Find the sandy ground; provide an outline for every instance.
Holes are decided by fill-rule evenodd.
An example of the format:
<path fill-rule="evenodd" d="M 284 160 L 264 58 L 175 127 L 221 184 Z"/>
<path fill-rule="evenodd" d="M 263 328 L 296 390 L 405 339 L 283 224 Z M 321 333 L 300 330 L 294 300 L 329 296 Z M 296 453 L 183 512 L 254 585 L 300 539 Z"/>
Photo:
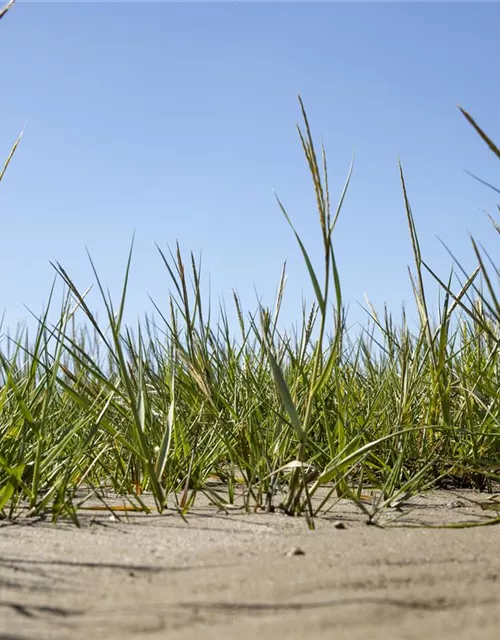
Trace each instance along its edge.
<path fill-rule="evenodd" d="M 470 638 L 497 639 L 500 633 L 500 526 L 459 529 L 425 528 L 415 526 L 423 523 L 480 522 L 499 514 L 474 504 L 470 500 L 488 502 L 487 494 L 436 492 L 412 500 L 403 509 L 412 511 L 401 520 L 408 526 L 366 526 L 366 518 L 348 503 L 339 503 L 331 514 L 316 520 L 316 531 L 309 531 L 304 520 L 277 514 L 220 513 L 212 506 L 198 506 L 184 523 L 178 514 L 130 516 L 127 522 L 110 520 L 109 512 L 85 512 L 80 530 L 67 523 L 23 522 L 0 525 L 0 639 L 8 640 L 31 638 L 189 638 L 224 639 L 329 638 L 344 639 Z M 286 554 L 298 546 L 303 555 Z"/>

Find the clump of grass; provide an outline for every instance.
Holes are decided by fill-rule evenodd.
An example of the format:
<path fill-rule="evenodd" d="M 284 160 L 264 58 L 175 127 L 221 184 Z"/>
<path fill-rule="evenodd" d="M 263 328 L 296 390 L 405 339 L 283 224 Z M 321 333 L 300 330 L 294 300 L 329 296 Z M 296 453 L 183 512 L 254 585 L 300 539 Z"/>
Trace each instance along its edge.
<path fill-rule="evenodd" d="M 304 105 L 299 98 L 303 121 L 298 133 L 313 184 L 322 248 L 322 268 L 317 270 L 282 201 L 277 202 L 297 241 L 315 298 L 310 308 L 304 307 L 297 330 L 283 329 L 279 316 L 285 291 L 286 266 L 281 273 L 274 307 L 245 312 L 236 291 L 232 300 L 239 323 L 235 333 L 224 305 L 204 307 L 202 267 L 191 253 L 186 259 L 178 245 L 170 253 L 157 248 L 171 287 L 166 313 L 153 302 L 153 310 L 138 327 L 125 326 L 123 319 L 133 250 L 128 254 L 123 287 L 116 304 L 106 291 L 91 260 L 95 282 L 105 310 L 104 323 L 91 310 L 87 294 L 58 262 L 52 266 L 66 288 L 56 324 L 48 321 L 54 307 L 53 292 L 32 336 L 25 329 L 13 337 L 3 333 L 0 346 L 0 518 L 14 518 L 24 514 L 69 517 L 78 524 L 78 510 L 91 495 L 105 501 L 104 491 L 126 496 L 131 509 L 149 511 L 152 503 L 143 496 L 151 493 L 157 511 L 173 506 L 183 516 L 202 492 L 223 509 L 241 497 L 244 508 L 279 509 L 290 515 L 305 514 L 310 525 L 332 496 L 351 498 L 372 522 L 385 507 L 432 486 L 452 483 L 489 489 L 500 471 L 500 355 L 500 303 L 494 282 L 500 273 L 489 256 L 472 240 L 478 267 L 467 275 L 457 261 L 455 267 L 463 276 L 455 293 L 452 275 L 442 280 L 423 259 L 402 168 L 400 172 L 404 205 L 414 257 L 414 269 L 410 274 L 419 315 L 418 330 L 409 330 L 405 313 L 397 320 L 386 308 L 381 315 L 368 301 L 369 322 L 360 334 L 349 334 L 335 252 L 334 230 L 348 192 L 352 163 L 337 206 L 331 207 L 325 149 L 316 150 Z M 437 319 L 430 316 L 423 274 L 427 270 L 441 286 L 444 296 Z M 463 113 L 497 157 L 500 152 L 467 112 Z M 17 139 L 0 174 L 1 181 L 19 143 Z M 376 491 L 370 505 L 364 496 L 368 488 Z M 224 493 L 213 482 L 214 477 L 223 482 Z M 327 487 L 320 502 L 317 490 Z"/>

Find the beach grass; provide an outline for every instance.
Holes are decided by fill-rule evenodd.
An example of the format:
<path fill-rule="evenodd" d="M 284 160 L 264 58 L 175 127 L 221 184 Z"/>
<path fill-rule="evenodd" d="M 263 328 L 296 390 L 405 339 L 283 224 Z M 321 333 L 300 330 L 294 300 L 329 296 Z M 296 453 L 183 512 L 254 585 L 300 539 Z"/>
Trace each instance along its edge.
<path fill-rule="evenodd" d="M 434 273 L 423 257 L 401 166 L 402 214 L 406 215 L 414 255 L 410 275 L 418 313 L 417 329 L 410 330 L 404 311 L 397 319 L 386 309 L 381 313 L 368 303 L 370 318 L 361 332 L 350 334 L 335 250 L 335 228 L 349 187 L 352 165 L 336 207 L 331 204 L 325 149 L 316 148 L 304 105 L 299 98 L 303 117 L 298 132 L 315 196 L 323 259 L 320 270 L 314 268 L 310 254 L 280 198 L 276 208 L 287 220 L 310 279 L 314 303 L 303 311 L 296 327 L 286 331 L 279 320 L 287 271 L 283 268 L 273 308 L 244 309 L 236 292 L 232 301 L 238 322 L 233 328 L 223 303 L 214 311 L 205 301 L 203 272 L 193 253 L 183 254 L 178 244 L 170 253 L 158 248 L 158 257 L 171 283 L 167 314 L 154 305 L 142 324 L 132 327 L 123 323 L 133 251 L 131 246 L 119 295 L 112 300 L 89 256 L 106 317 L 101 321 L 88 305 L 86 293 L 59 262 L 52 265 L 66 290 L 56 322 L 50 321 L 56 304 L 53 290 L 34 334 L 25 329 L 12 336 L 3 331 L 0 346 L 0 517 L 10 519 L 27 515 L 67 517 L 78 523 L 78 511 L 91 498 L 104 500 L 105 492 L 126 496 L 131 508 L 150 511 L 144 495 L 152 495 L 157 511 L 174 508 L 184 515 L 202 492 L 223 508 L 239 498 L 246 509 L 280 510 L 289 515 L 305 515 L 311 527 L 322 506 L 313 500 L 319 488 L 330 487 L 329 496 L 351 498 L 371 521 L 388 506 L 435 486 L 467 486 L 488 491 L 498 480 L 500 469 L 500 302 L 497 281 L 499 269 L 473 238 L 472 244 L 478 268 L 465 274 L 457 261 L 454 268 L 462 280 Z M 424 280 L 429 274 L 444 293 L 437 318 L 432 317 Z M 463 114 L 499 159 L 500 151 L 468 113 Z M 17 139 L 0 174 L 1 181 L 21 139 Z M 372 502 L 366 502 L 366 490 L 373 490 Z M 493 219 L 492 230 L 500 231 Z"/>

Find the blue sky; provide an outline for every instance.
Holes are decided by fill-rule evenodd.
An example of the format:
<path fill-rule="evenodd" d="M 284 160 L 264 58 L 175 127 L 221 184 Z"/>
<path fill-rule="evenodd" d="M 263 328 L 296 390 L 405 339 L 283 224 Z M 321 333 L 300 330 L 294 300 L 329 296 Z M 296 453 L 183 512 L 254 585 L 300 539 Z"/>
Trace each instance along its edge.
<path fill-rule="evenodd" d="M 317 141 L 323 141 L 328 153 L 332 198 L 336 203 L 355 148 L 356 156 L 352 183 L 335 239 L 344 292 L 354 322 L 365 317 L 359 306 L 365 292 L 379 309 L 384 302 L 397 314 L 403 301 L 412 300 L 407 270 L 412 257 L 398 175 L 397 156 L 401 158 L 425 258 L 445 278 L 452 261 L 435 237 L 441 237 L 469 269 L 474 265 L 468 235 L 469 231 L 494 250 L 498 245 L 484 211 L 495 212 L 496 194 L 467 176 L 465 168 L 498 185 L 498 162 L 458 112 L 457 103 L 468 109 L 493 139 L 500 140 L 498 68 L 500 5 L 493 3 L 304 3 L 19 2 L 0 23 L 1 93 L 0 143 L 4 158 L 26 122 L 24 137 L 0 187 L 2 226 L 0 305 L 10 326 L 28 315 L 23 304 L 38 313 L 47 297 L 54 273 L 49 261 L 59 260 L 83 290 L 93 281 L 84 246 L 88 247 L 104 283 L 118 296 L 132 233 L 136 238 L 128 311 L 131 320 L 151 309 L 148 293 L 164 308 L 170 283 L 154 245 L 179 245 L 201 255 L 214 300 L 223 295 L 229 304 L 233 287 L 238 290 L 247 308 L 255 308 L 255 288 L 270 305 L 284 258 L 288 260 L 289 276 L 284 320 L 297 321 L 303 294 L 312 301 L 312 291 L 294 239 L 274 200 L 273 189 L 279 194 L 313 255 L 320 256 L 319 234 L 312 190 L 295 127 L 300 118 L 297 93 L 303 97 Z"/>

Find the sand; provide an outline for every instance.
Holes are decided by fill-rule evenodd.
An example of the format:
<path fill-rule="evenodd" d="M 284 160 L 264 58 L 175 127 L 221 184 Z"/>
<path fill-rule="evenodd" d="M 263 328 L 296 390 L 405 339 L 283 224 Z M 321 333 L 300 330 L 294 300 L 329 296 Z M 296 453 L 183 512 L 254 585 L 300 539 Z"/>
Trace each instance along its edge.
<path fill-rule="evenodd" d="M 470 521 L 477 522 L 499 515 L 473 504 L 470 500 L 488 502 L 488 496 L 465 492 L 435 492 L 410 500 L 403 511 L 413 510 L 402 519 L 406 526 L 367 527 L 366 518 L 348 503 L 339 503 L 332 513 L 316 520 L 316 531 L 309 531 L 304 520 L 279 514 L 222 513 L 203 503 L 191 512 L 186 523 L 172 511 L 164 515 L 130 515 L 127 520 L 114 521 L 106 512 L 84 512 L 79 529 L 68 523 L 28 522 L 0 523 L 0 638 L 8 640 L 31 638 L 141 638 L 272 639 L 319 638 L 354 639 L 467 638 L 498 639 L 500 632 L 500 527 L 492 526 L 464 529 L 423 528 L 414 525 Z"/>

